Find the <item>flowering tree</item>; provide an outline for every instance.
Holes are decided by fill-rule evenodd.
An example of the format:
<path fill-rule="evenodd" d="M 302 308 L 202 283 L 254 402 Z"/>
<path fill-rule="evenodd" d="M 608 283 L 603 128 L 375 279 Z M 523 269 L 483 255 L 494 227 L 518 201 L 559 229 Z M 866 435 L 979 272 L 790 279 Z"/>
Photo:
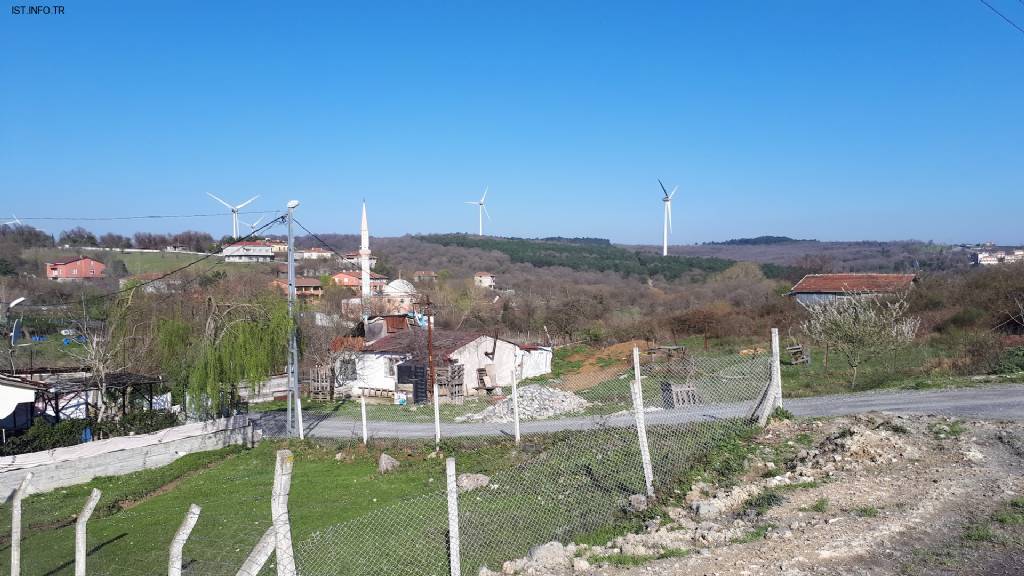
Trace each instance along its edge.
<path fill-rule="evenodd" d="M 810 317 L 802 326 L 805 333 L 813 340 L 839 351 L 853 370 L 851 386 L 855 386 L 858 370 L 862 363 L 884 352 L 897 350 L 913 341 L 920 324 L 920 319 L 907 315 L 909 304 L 905 294 L 881 296 L 875 294 L 847 293 L 837 300 L 806 305 Z"/>

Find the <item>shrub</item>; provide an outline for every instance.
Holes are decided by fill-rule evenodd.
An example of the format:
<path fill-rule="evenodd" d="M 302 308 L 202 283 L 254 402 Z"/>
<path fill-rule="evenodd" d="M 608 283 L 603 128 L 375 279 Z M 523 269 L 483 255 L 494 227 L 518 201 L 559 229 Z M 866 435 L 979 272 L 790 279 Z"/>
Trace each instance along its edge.
<path fill-rule="evenodd" d="M 1019 346 L 1005 350 L 992 372 L 996 374 L 1006 374 L 1020 372 L 1024 371 L 1024 346 Z"/>

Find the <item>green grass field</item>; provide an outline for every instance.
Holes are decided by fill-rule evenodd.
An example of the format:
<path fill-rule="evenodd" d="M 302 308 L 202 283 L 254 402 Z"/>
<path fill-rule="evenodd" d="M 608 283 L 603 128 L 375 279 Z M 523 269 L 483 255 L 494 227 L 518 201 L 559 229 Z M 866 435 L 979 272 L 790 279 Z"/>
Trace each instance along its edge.
<path fill-rule="evenodd" d="M 349 575 L 447 573 L 444 457 L 431 457 L 432 444 L 388 442 L 374 444 L 369 451 L 357 444 L 333 442 L 264 442 L 253 450 L 233 448 L 187 455 L 167 466 L 30 496 L 23 503 L 22 565 L 24 574 L 72 574 L 74 518 L 94 486 L 104 493 L 89 526 L 89 574 L 133 576 L 166 573 L 167 548 L 190 503 L 203 507 L 200 519 L 185 549 L 186 567 L 196 574 L 232 575 L 271 521 L 270 501 L 275 451 L 286 446 L 296 454 L 289 505 L 296 555 L 305 573 Z M 626 531 L 640 529 L 645 516 L 631 516 L 624 507 L 629 495 L 644 490 L 635 430 L 605 429 L 527 437 L 518 449 L 506 439 L 444 441 L 443 454 L 456 457 L 459 472 L 488 473 L 495 489 L 485 488 L 460 496 L 464 566 L 499 568 L 502 561 L 524 555 L 531 546 L 554 539 L 602 542 Z M 743 461 L 749 427 L 720 421 L 686 428 L 650 429 L 658 489 L 668 494 L 685 493 L 686 482 Z M 401 460 L 399 471 L 382 476 L 375 468 L 381 450 Z M 4 506 L 1 563 L 9 563 L 9 508 Z"/>

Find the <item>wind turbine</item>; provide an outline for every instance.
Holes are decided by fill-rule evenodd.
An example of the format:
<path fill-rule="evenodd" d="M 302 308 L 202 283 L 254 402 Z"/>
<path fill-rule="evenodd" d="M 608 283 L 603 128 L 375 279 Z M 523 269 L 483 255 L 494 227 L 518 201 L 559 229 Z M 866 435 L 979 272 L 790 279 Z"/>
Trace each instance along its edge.
<path fill-rule="evenodd" d="M 232 214 L 232 237 L 237 239 L 239 236 L 239 228 L 238 211 L 245 206 L 249 204 L 259 197 L 259 195 L 255 196 L 244 202 L 236 206 L 233 206 L 216 196 L 210 193 L 206 193 L 212 198 L 230 209 Z"/>
<path fill-rule="evenodd" d="M 242 224 L 250 228 L 251 233 L 255 233 L 258 227 L 260 222 L 263 220 L 263 216 L 262 216 L 252 223 L 246 223 L 245 221 L 239 220 Z"/>
<path fill-rule="evenodd" d="M 5 222 L 1 225 L 23 225 L 23 224 L 18 218 L 16 215 L 12 214 L 12 216 L 13 220 L 6 222 Z"/>
<path fill-rule="evenodd" d="M 668 256 L 668 242 L 669 234 L 672 228 L 672 220 L 671 203 L 674 195 L 678 189 L 678 185 L 674 187 L 670 194 L 659 178 L 658 180 L 664 195 L 662 199 L 664 206 L 664 218 L 663 241 L 663 256 Z"/>
<path fill-rule="evenodd" d="M 465 204 L 476 205 L 478 206 L 479 216 L 479 235 L 483 236 L 483 217 L 486 213 L 489 222 L 491 218 L 485 206 L 485 199 L 490 187 L 485 187 L 485 192 L 479 201 L 466 201 Z"/>

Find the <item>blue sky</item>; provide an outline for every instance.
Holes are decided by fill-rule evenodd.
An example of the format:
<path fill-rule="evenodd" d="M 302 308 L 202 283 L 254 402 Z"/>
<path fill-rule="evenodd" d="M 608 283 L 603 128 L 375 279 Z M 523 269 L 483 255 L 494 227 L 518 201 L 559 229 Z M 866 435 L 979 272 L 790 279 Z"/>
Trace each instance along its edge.
<path fill-rule="evenodd" d="M 772 234 L 829 239 L 921 239 L 1024 243 L 1024 37 L 975 0 L 878 1 L 560 2 L 526 0 L 513 2 L 68 2 L 63 16 L 0 14 L 0 212 L 24 216 L 106 216 L 218 212 L 207 191 L 237 202 L 260 193 L 253 209 L 272 210 L 297 197 L 300 220 L 317 231 L 357 232 L 359 200 L 366 198 L 374 235 L 476 230 L 475 208 L 465 205 L 490 185 L 488 233 L 522 236 L 600 236 L 627 243 L 659 243 L 662 206 L 656 178 L 681 186 L 675 202 L 673 244 Z M 95 231 L 204 229 L 219 235 L 231 231 L 227 218 L 84 223 Z M 1024 5 L 1016 0 L 988 1 L 1023 26 Z M 66 221 L 35 223 L 53 233 L 76 223 Z"/>

